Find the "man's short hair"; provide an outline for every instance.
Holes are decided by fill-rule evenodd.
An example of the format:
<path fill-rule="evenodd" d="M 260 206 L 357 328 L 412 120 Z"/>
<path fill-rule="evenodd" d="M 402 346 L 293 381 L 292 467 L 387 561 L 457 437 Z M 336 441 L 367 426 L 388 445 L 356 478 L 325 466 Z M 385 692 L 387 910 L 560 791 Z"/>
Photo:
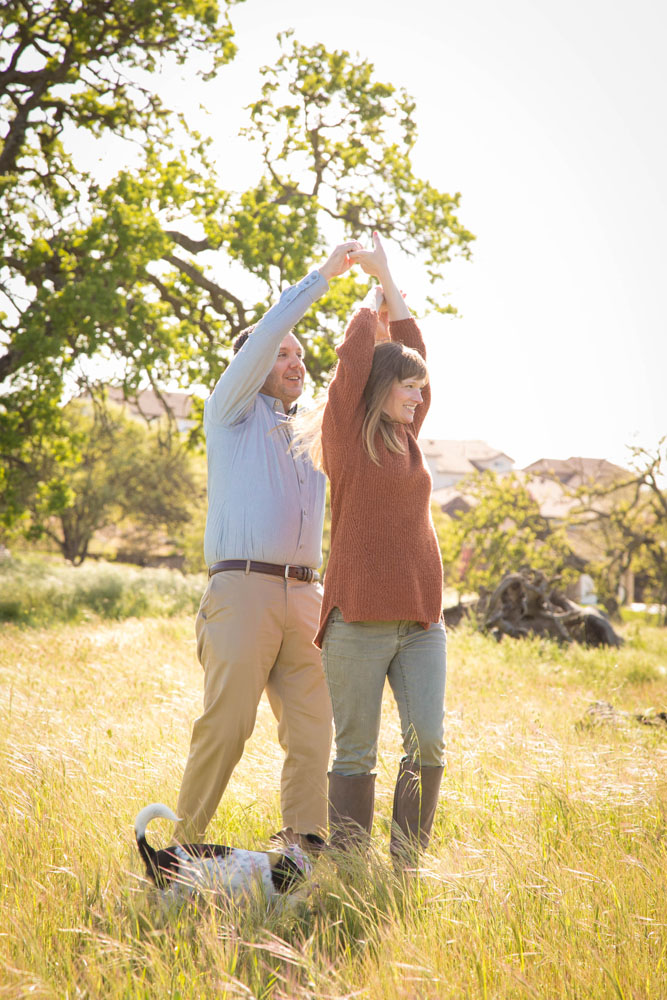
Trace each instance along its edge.
<path fill-rule="evenodd" d="M 252 324 L 239 333 L 233 343 L 233 352 L 235 356 L 245 343 L 257 324 Z"/>

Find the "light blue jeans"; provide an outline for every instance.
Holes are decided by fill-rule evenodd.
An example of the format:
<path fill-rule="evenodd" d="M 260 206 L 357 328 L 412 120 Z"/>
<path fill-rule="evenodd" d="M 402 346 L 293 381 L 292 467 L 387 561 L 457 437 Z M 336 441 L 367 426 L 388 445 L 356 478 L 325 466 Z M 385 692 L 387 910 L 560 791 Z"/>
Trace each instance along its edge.
<path fill-rule="evenodd" d="M 371 773 L 376 764 L 384 683 L 388 680 L 398 707 L 405 753 L 420 766 L 442 766 L 444 762 L 444 702 L 446 675 L 446 632 L 442 622 L 434 623 L 427 629 L 412 621 L 393 621 L 345 622 L 339 609 L 335 608 L 330 615 L 323 641 L 322 658 L 333 709 L 336 755 L 331 771 L 347 776 Z"/>

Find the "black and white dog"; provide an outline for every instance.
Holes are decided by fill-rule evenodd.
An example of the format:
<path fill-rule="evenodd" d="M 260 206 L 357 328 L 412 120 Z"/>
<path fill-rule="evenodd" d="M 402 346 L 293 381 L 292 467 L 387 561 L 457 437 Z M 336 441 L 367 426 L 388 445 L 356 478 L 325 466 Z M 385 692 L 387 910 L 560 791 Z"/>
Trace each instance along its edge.
<path fill-rule="evenodd" d="M 249 896 L 259 886 L 268 900 L 288 893 L 303 883 L 312 870 L 312 863 L 301 847 L 295 844 L 285 844 L 280 850 L 261 852 L 213 844 L 194 844 L 176 845 L 157 851 L 147 843 L 145 835 L 148 824 L 155 818 L 164 818 L 177 823 L 178 817 L 166 806 L 156 802 L 142 809 L 135 819 L 135 833 L 139 851 L 145 865 L 148 877 L 160 890 L 177 899 L 184 899 L 196 893 L 224 894 L 237 901 Z"/>

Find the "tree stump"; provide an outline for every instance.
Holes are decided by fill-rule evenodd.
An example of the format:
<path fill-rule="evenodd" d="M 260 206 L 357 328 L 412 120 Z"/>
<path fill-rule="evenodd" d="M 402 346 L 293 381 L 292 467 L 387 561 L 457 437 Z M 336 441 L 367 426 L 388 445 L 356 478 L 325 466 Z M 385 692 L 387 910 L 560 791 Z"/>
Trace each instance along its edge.
<path fill-rule="evenodd" d="M 607 618 L 595 608 L 577 604 L 555 589 L 543 573 L 530 569 L 524 569 L 517 573 L 507 574 L 490 595 L 481 597 L 476 610 L 482 629 L 491 633 L 500 640 L 504 634 L 516 638 L 532 635 L 547 636 L 563 643 L 579 642 L 594 646 L 620 646 L 624 641 L 615 631 Z"/>

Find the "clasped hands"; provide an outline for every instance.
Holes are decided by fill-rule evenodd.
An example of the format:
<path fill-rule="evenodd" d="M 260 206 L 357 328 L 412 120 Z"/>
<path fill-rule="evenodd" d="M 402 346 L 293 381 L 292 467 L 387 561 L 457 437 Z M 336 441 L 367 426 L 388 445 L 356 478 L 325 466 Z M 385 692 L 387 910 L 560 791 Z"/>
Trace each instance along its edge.
<path fill-rule="evenodd" d="M 366 250 L 358 240 L 348 241 L 337 246 L 324 265 L 320 268 L 320 272 L 327 280 L 331 277 L 343 274 L 355 264 L 359 265 L 364 272 L 378 279 L 380 284 L 372 287 L 363 304 L 375 310 L 378 316 L 375 338 L 377 342 L 390 339 L 389 330 L 389 320 L 409 318 L 410 314 L 403 296 L 396 287 L 391 276 L 386 254 L 379 233 L 373 232 L 373 250 Z"/>

